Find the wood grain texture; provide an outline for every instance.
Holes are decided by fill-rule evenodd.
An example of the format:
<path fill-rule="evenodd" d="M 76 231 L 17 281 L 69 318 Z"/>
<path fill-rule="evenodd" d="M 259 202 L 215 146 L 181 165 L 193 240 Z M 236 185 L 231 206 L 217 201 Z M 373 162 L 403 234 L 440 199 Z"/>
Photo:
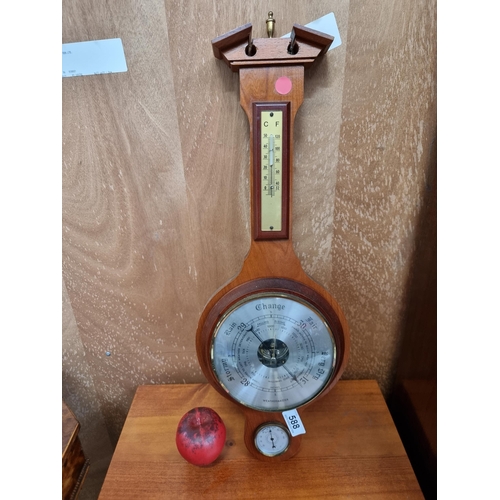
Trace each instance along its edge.
<path fill-rule="evenodd" d="M 179 366 L 193 369 L 182 378 L 200 377 L 194 356 L 194 346 L 188 351 L 182 335 L 196 325 L 198 310 L 195 282 L 189 266 L 193 253 L 189 234 L 199 234 L 198 228 L 189 228 L 185 183 L 177 120 L 170 119 L 176 106 L 169 62 L 164 56 L 169 53 L 163 2 L 142 4 L 138 12 L 136 3 L 121 3 L 103 10 L 76 5 L 67 10 L 81 9 L 83 14 L 94 16 L 96 25 L 111 24 L 108 36 L 119 31 L 125 47 L 129 69 L 128 73 L 65 80 L 63 87 L 63 154 L 64 158 L 63 175 L 63 269 L 66 284 L 99 397 L 112 438 L 116 440 L 135 386 L 141 382 L 174 382 Z M 97 38 L 102 37 L 97 32 L 88 36 Z M 142 51 L 147 48 L 148 58 Z"/>
<path fill-rule="evenodd" d="M 116 442 L 136 387 L 141 384 L 203 382 L 195 351 L 196 326 L 203 307 L 215 291 L 239 272 L 250 246 L 249 123 L 239 103 L 239 78 L 212 54 L 211 39 L 251 21 L 257 36 L 265 36 L 265 20 L 269 6 L 264 2 L 210 2 L 158 0 L 147 2 L 84 0 L 76 3 L 63 0 L 63 42 L 122 37 L 129 70 L 125 73 L 63 79 L 63 188 L 63 277 L 68 297 L 62 308 L 75 318 L 63 338 L 63 390 L 73 396 L 72 406 L 82 425 L 81 436 L 108 448 Z M 345 378 L 376 377 L 385 393 L 389 390 L 397 353 L 410 263 L 414 248 L 415 226 L 425 188 L 428 150 L 435 133 L 435 2 L 405 0 L 289 2 L 279 0 L 273 4 L 277 37 L 290 31 L 294 23 L 305 24 L 333 10 L 339 25 L 343 45 L 327 53 L 322 64 L 308 68 L 302 107 L 297 115 L 294 129 L 293 246 L 305 271 L 337 298 L 351 327 L 352 351 Z M 89 428 L 79 409 L 102 424 Z"/>
<path fill-rule="evenodd" d="M 415 239 L 418 220 L 422 207 L 431 160 L 431 146 L 436 133 L 436 2 L 391 2 L 382 0 L 373 2 L 351 2 L 346 58 L 342 121 L 336 193 L 332 261 L 332 283 L 339 287 L 336 296 L 345 309 L 352 331 L 352 358 L 345 377 L 369 375 L 377 378 L 386 394 L 390 389 L 395 370 L 403 322 L 410 268 L 415 247 Z"/>
<path fill-rule="evenodd" d="M 82 500 L 93 500 L 101 487 L 113 453 L 113 449 L 96 388 L 93 381 L 93 374 L 87 361 L 84 347 L 78 329 L 66 288 L 63 281 L 63 319 L 62 380 L 62 397 L 78 416 L 80 427 L 79 437 L 86 456 L 92 465 L 84 483 L 78 499 Z"/>
<path fill-rule="evenodd" d="M 434 142 L 432 149 L 432 161 L 427 177 L 424 205 L 417 228 L 417 247 L 413 261 L 401 347 L 393 390 L 388 401 L 390 410 L 423 492 L 427 499 L 437 498 L 437 303 L 437 178 L 436 174 L 437 160 L 437 146 Z"/>
<path fill-rule="evenodd" d="M 259 461 L 250 456 L 243 442 L 243 420 L 237 408 L 222 397 L 206 384 L 196 385 L 143 386 L 138 388 L 99 498 L 101 500 L 147 498 L 151 500 L 165 498 L 173 491 L 178 499 L 202 498 L 211 499 L 242 499 L 279 497 L 293 499 L 341 498 L 382 500 L 399 499 L 423 499 L 418 485 L 381 393 L 375 381 L 341 381 L 328 395 L 305 413 L 302 419 L 307 432 L 304 436 L 300 453 L 290 460 L 271 465 Z M 175 432 L 179 421 L 183 414 L 197 405 L 210 406 L 220 415 L 226 426 L 226 445 L 218 459 L 209 467 L 196 467 L 186 462 L 178 453 L 175 442 Z"/>

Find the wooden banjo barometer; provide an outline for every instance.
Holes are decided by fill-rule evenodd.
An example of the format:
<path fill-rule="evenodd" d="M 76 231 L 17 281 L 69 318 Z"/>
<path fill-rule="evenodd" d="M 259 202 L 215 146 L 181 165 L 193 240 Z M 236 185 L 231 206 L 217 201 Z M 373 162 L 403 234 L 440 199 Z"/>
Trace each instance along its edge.
<path fill-rule="evenodd" d="M 293 141 L 293 123 L 304 94 L 304 70 L 327 51 L 333 40 L 331 36 L 295 24 L 290 38 L 273 38 L 274 20 L 271 11 L 267 19 L 268 37 L 252 40 L 252 24 L 247 24 L 213 40 L 212 45 L 215 57 L 224 60 L 233 71 L 238 71 L 240 80 L 240 102 L 248 117 L 250 125 L 251 204 L 252 238 L 250 249 L 239 274 L 215 294 L 209 301 L 200 318 L 196 339 L 197 355 L 204 375 L 217 391 L 240 407 L 245 416 L 244 441 L 251 455 L 265 461 L 287 460 L 298 452 L 304 430 L 300 416 L 302 410 L 329 391 L 340 378 L 346 366 L 349 348 L 349 334 L 347 322 L 335 299 L 322 287 L 306 275 L 293 249 L 291 236 Z"/>

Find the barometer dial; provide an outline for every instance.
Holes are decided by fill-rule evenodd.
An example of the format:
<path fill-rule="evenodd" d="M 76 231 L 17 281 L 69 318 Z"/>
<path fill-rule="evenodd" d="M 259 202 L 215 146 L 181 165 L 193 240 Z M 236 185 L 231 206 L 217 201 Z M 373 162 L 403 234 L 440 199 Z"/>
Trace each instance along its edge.
<path fill-rule="evenodd" d="M 224 314 L 215 329 L 211 350 L 212 368 L 220 384 L 231 397 L 242 404 L 255 410 L 275 412 L 300 407 L 315 398 L 328 383 L 332 376 L 336 363 L 337 346 L 331 330 L 322 314 L 306 301 L 288 294 L 258 293 L 238 302 Z"/>

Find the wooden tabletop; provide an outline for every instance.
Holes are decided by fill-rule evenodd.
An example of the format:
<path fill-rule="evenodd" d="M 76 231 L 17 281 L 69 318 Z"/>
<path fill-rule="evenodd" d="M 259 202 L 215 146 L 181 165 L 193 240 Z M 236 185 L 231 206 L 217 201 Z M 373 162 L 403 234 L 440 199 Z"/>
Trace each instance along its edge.
<path fill-rule="evenodd" d="M 243 417 L 239 410 L 207 384 L 143 386 L 138 387 L 98 500 L 157 499 L 251 499 L 255 498 L 318 499 L 424 499 L 377 382 L 370 380 L 358 381 L 341 381 L 324 397 L 304 411 L 302 418 L 306 431 L 299 454 L 288 461 L 274 464 L 261 462 L 250 456 L 243 442 Z M 207 467 L 196 467 L 186 462 L 178 453 L 175 442 L 175 433 L 179 420 L 185 412 L 196 406 L 212 407 L 224 420 L 227 430 L 226 446 L 217 461 Z"/>

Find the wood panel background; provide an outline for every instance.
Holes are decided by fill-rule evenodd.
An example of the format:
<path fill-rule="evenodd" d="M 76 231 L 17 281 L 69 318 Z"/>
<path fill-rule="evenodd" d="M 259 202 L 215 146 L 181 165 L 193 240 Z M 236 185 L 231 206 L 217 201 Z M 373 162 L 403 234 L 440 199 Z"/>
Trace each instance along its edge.
<path fill-rule="evenodd" d="M 82 446 L 93 463 L 81 498 L 95 498 L 137 385 L 146 384 L 204 382 L 195 354 L 195 333 L 199 315 L 212 293 L 238 272 L 250 244 L 248 123 L 239 103 L 239 77 L 212 56 L 210 39 L 251 21 L 255 37 L 264 37 L 267 10 L 275 11 L 277 37 L 288 32 L 295 22 L 303 24 L 334 11 L 343 44 L 328 53 L 320 64 L 306 71 L 305 99 L 296 119 L 295 142 L 293 236 L 295 248 L 305 270 L 337 298 L 351 326 L 352 353 L 344 378 L 376 378 L 387 396 L 394 376 L 418 222 L 426 187 L 431 146 L 436 134 L 436 0 L 344 0 L 251 2 L 150 0 L 146 3 L 127 0 L 63 0 L 62 43 L 121 37 L 129 70 L 125 73 L 63 79 L 62 195 L 63 199 L 63 397 L 80 421 Z"/>

